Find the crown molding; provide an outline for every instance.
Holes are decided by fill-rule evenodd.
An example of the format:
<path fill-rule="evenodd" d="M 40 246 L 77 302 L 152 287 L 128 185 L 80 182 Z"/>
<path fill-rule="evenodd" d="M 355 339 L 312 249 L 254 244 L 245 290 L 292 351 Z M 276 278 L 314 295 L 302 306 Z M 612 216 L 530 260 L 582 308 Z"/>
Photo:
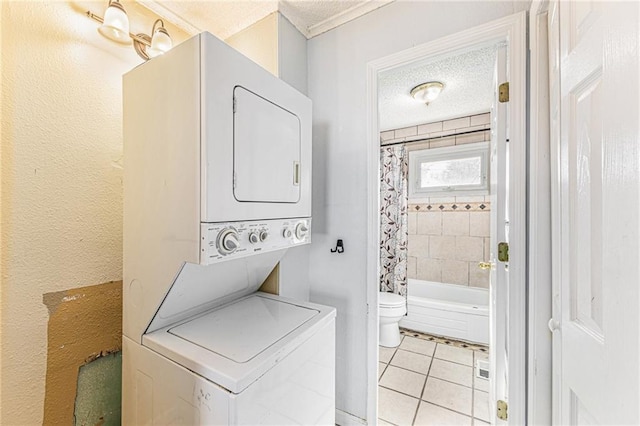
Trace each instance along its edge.
<path fill-rule="evenodd" d="M 395 0 L 372 0 L 365 3 L 358 4 L 325 20 L 311 26 L 307 28 L 304 34 L 308 40 L 312 38 L 346 23 L 386 5 L 393 2 Z"/>
<path fill-rule="evenodd" d="M 185 19 L 163 5 L 157 0 L 138 0 L 137 3 L 176 26 L 190 35 L 195 35 L 201 33 L 201 29 L 195 26 Z"/>

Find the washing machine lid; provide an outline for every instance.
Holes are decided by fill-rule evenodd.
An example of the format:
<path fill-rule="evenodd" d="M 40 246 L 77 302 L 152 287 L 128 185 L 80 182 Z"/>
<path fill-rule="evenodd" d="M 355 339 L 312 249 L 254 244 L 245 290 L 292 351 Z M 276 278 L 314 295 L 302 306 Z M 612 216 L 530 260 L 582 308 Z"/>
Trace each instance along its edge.
<path fill-rule="evenodd" d="M 246 363 L 318 314 L 319 310 L 280 302 L 272 299 L 257 297 L 244 299 L 208 313 L 178 326 L 170 328 L 168 332 L 173 335 L 213 352 L 238 363 Z"/>
<path fill-rule="evenodd" d="M 298 348 L 310 341 L 315 334 L 326 327 L 332 325 L 336 314 L 335 308 L 285 298 L 278 296 L 257 292 L 181 322 L 143 335 L 142 345 L 235 394 L 239 394 Z"/>
<path fill-rule="evenodd" d="M 406 302 L 405 298 L 397 294 L 386 292 L 379 292 L 379 306 L 403 306 Z"/>

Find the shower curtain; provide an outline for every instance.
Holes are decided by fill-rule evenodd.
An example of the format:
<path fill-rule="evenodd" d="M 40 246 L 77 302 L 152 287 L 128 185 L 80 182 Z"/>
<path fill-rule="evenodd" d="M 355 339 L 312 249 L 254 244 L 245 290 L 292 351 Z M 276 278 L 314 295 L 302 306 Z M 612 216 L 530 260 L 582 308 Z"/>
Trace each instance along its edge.
<path fill-rule="evenodd" d="M 381 173 L 380 196 L 381 235 L 380 248 L 380 291 L 391 292 L 407 297 L 407 251 L 408 229 L 407 172 L 408 168 L 406 148 L 401 145 L 381 147 Z"/>

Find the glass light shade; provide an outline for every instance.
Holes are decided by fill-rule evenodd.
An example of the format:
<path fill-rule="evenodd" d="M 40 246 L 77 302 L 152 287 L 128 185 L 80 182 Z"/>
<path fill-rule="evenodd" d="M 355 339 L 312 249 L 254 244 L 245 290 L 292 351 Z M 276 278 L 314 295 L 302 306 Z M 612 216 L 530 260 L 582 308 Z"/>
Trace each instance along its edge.
<path fill-rule="evenodd" d="M 112 0 L 105 12 L 103 24 L 98 29 L 100 34 L 109 39 L 122 44 L 131 44 L 131 39 L 129 35 L 129 21 L 126 12 L 120 3 Z"/>
<path fill-rule="evenodd" d="M 428 82 L 419 85 L 413 88 L 410 93 L 413 98 L 424 103 L 428 104 L 436 99 L 444 88 L 444 84 L 440 82 Z"/>
<path fill-rule="evenodd" d="M 172 42 L 171 38 L 168 33 L 164 28 L 161 27 L 156 29 L 154 33 L 151 41 L 151 45 L 146 51 L 150 58 L 159 56 L 169 51 L 172 47 Z"/>

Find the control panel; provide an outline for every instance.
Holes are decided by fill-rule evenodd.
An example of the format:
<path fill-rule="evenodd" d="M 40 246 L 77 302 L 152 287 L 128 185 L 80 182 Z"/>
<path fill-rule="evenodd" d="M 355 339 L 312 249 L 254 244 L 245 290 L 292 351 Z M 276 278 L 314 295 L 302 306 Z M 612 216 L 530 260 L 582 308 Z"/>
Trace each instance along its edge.
<path fill-rule="evenodd" d="M 202 223 L 201 228 L 201 264 L 206 265 L 226 260 L 239 258 L 265 252 L 273 251 L 310 243 L 310 233 L 311 218 L 295 218 L 293 219 L 279 219 L 238 222 L 216 223 Z"/>

